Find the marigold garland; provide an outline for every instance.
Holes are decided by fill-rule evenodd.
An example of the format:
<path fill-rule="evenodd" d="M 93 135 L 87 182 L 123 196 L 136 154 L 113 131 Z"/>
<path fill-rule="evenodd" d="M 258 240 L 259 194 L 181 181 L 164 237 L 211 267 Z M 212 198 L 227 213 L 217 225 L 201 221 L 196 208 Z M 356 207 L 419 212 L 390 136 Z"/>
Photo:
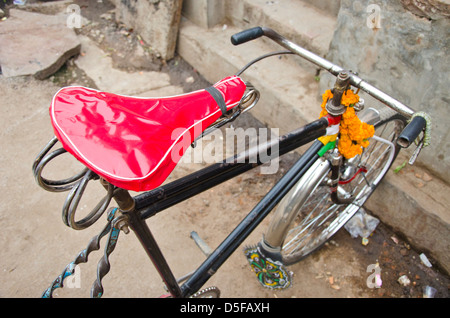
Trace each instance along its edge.
<path fill-rule="evenodd" d="M 343 94 L 341 102 L 342 105 L 346 106 L 346 110 L 342 116 L 340 123 L 338 149 L 341 154 L 347 159 L 353 158 L 355 156 L 362 153 L 362 149 L 369 145 L 368 139 L 374 135 L 374 127 L 366 123 L 360 121 L 355 112 L 353 105 L 359 101 L 359 96 L 349 89 Z M 319 117 L 323 117 L 328 114 L 325 107 L 328 100 L 333 97 L 331 90 L 327 90 L 322 96 L 323 101 L 321 106 L 322 110 Z"/>

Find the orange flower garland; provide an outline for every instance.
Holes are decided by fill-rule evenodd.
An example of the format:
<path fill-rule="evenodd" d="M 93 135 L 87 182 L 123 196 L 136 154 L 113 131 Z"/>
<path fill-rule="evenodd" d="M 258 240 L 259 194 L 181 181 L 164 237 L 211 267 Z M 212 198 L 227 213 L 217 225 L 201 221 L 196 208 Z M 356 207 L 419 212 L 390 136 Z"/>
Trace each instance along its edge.
<path fill-rule="evenodd" d="M 359 101 L 359 96 L 351 90 L 347 90 L 342 97 L 341 104 L 347 107 L 341 119 L 339 133 L 340 133 L 338 147 L 339 152 L 347 159 L 353 158 L 355 156 L 362 153 L 362 149 L 369 145 L 368 139 L 374 135 L 374 127 L 366 123 L 360 121 L 356 114 L 354 109 L 352 106 Z M 323 102 L 321 106 L 322 110 L 319 117 L 327 116 L 327 112 L 325 107 L 328 100 L 332 98 L 333 94 L 329 89 L 322 95 Z"/>

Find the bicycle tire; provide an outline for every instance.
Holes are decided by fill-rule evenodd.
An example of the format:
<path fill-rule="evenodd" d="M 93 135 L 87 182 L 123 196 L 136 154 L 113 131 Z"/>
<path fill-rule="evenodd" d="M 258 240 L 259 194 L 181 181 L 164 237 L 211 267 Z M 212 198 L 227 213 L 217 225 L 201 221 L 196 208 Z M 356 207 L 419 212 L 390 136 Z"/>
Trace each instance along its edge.
<path fill-rule="evenodd" d="M 354 158 L 352 162 L 358 161 L 364 163 L 367 169 L 367 173 L 358 175 L 349 183 L 339 187 L 341 191 L 345 190 L 348 194 L 350 190 L 355 197 L 353 203 L 336 205 L 332 200 L 330 188 L 326 183 L 326 179 L 329 174 L 330 168 L 317 180 L 313 186 L 306 189 L 308 180 L 304 180 L 308 173 L 297 183 L 297 192 L 312 191 L 304 202 L 297 204 L 295 215 L 283 236 L 285 238 L 280 246 L 264 245 L 272 251 L 276 250 L 280 254 L 281 262 L 285 265 L 291 265 L 297 263 L 317 250 L 335 234 L 364 204 L 382 180 L 398 154 L 400 148 L 395 142 L 406 123 L 405 118 L 389 109 L 380 111 L 380 120 L 375 125 L 375 135 L 385 139 L 389 138 L 394 148 L 393 156 L 387 156 L 386 150 L 382 142 L 373 139 L 368 147 L 363 151 L 362 155 Z M 275 217 L 271 222 L 269 229 L 275 230 L 280 222 Z M 282 202 L 278 205 L 284 208 L 289 205 L 296 206 L 296 202 Z M 282 200 L 294 200 L 297 198 L 288 195 Z M 346 164 L 347 169 L 356 169 L 352 165 Z M 311 175 L 317 172 L 310 171 Z M 313 169 L 318 166 L 314 166 L 309 169 Z"/>

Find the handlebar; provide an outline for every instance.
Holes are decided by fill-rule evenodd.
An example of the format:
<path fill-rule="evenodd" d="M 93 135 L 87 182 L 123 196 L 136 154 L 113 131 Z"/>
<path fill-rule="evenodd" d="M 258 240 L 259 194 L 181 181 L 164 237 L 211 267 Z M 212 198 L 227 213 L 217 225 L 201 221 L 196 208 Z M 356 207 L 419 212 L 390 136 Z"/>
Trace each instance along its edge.
<path fill-rule="evenodd" d="M 263 28 L 259 27 L 255 27 L 240 32 L 236 34 L 235 34 L 231 37 L 231 41 L 233 45 L 239 45 L 258 38 L 264 35 L 264 31 Z"/>
<path fill-rule="evenodd" d="M 231 37 L 231 41 L 233 45 L 238 45 L 258 38 L 262 36 L 266 36 L 283 47 L 325 70 L 336 76 L 344 69 L 290 41 L 273 30 L 266 27 L 257 27 L 239 32 Z M 350 83 L 351 85 L 360 89 L 409 119 L 415 112 L 414 110 L 395 99 L 373 86 L 354 74 L 350 74 Z"/>
<path fill-rule="evenodd" d="M 406 127 L 399 137 L 398 144 L 402 147 L 408 147 L 418 136 L 423 131 L 427 135 L 423 138 L 429 140 L 430 120 L 428 115 L 421 113 L 417 113 L 412 109 L 363 80 L 355 74 L 348 72 L 349 80 L 349 84 L 367 93 L 384 104 L 412 121 Z M 266 27 L 256 27 L 234 34 L 231 38 L 232 45 L 239 45 L 258 38 L 264 36 L 269 38 L 281 46 L 321 68 L 326 70 L 336 77 L 345 69 L 313 53 L 290 41 L 273 30 Z M 425 145 L 429 144 L 426 141 Z"/>
<path fill-rule="evenodd" d="M 416 116 L 412 118 L 412 119 L 400 134 L 397 142 L 401 147 L 406 148 L 410 146 L 412 142 L 414 142 L 420 133 L 422 131 L 423 131 L 426 126 L 426 121 L 423 117 L 419 116 Z"/>

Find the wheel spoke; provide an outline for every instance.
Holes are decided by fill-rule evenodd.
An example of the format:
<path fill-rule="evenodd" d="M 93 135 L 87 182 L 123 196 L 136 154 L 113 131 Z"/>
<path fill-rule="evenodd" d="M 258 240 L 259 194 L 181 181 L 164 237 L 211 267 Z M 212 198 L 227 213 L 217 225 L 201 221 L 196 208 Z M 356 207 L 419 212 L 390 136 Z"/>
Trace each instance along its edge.
<path fill-rule="evenodd" d="M 338 196 L 343 197 L 355 196 L 355 200 L 351 204 L 343 205 L 334 204 L 330 197 L 330 188 L 324 183 L 319 185 L 310 195 L 300 208 L 297 216 L 288 232 L 282 249 L 283 259 L 292 264 L 314 251 L 339 230 L 364 203 L 382 178 L 381 174 L 386 172 L 391 163 L 389 153 L 392 145 L 374 138 L 369 145 L 357 159 L 347 161 L 347 164 L 352 166 L 355 171 L 362 167 L 366 168 L 367 172 L 362 172 L 349 183 L 338 187 Z M 386 123 L 376 128 L 376 135 L 381 138 L 393 142 L 403 126 L 402 120 L 390 119 Z"/>
<path fill-rule="evenodd" d="M 296 245 L 297 246 L 303 242 L 312 235 L 316 228 L 324 224 L 336 211 L 340 206 L 333 204 L 324 210 L 322 209 L 315 217 L 308 220 L 306 217 L 301 224 L 290 230 L 288 235 L 294 232 L 298 229 L 300 229 L 283 247 L 283 249 L 289 249 L 291 245 L 297 242 Z M 306 230 L 310 230 L 308 232 L 299 239 L 299 238 Z M 317 223 L 323 216 L 325 216 L 321 222 Z M 309 215 L 312 215 L 315 210 L 314 208 Z M 322 198 L 326 200 L 329 198 Z"/>

